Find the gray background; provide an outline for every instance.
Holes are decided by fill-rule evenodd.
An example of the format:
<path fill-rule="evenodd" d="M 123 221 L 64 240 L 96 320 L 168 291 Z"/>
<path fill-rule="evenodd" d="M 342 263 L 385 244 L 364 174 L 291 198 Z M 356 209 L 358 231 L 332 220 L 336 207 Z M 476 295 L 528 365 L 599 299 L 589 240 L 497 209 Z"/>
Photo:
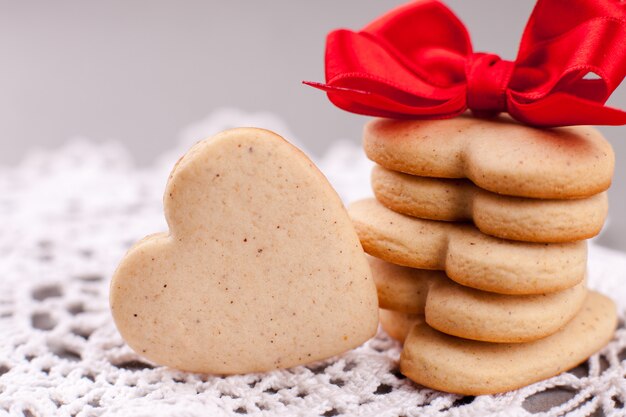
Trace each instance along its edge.
<path fill-rule="evenodd" d="M 214 109 L 225 106 L 237 107 L 247 111 L 271 111 L 283 118 L 297 137 L 319 154 L 336 138 L 349 138 L 358 143 L 365 118 L 334 109 L 321 92 L 300 85 L 301 80 L 323 80 L 323 58 L 325 34 L 336 27 L 359 28 L 378 15 L 401 2 L 356 0 L 301 2 L 283 0 L 271 1 L 202 1 L 170 2 L 139 0 L 133 1 L 19 1 L 0 0 L 0 164 L 15 164 L 34 145 L 52 148 L 77 135 L 103 141 L 112 138 L 123 141 L 133 153 L 138 163 L 146 164 L 164 150 L 173 147 L 177 132 L 186 125 L 203 118 Z M 534 2 L 514 0 L 448 0 L 448 4 L 469 27 L 476 50 L 498 53 L 505 59 L 514 59 L 523 28 Z M 626 250 L 626 128 L 602 128 L 613 144 L 617 155 L 616 176 L 610 193 L 611 226 L 600 239 L 604 244 Z M 626 87 L 621 86 L 609 103 L 626 109 Z"/>

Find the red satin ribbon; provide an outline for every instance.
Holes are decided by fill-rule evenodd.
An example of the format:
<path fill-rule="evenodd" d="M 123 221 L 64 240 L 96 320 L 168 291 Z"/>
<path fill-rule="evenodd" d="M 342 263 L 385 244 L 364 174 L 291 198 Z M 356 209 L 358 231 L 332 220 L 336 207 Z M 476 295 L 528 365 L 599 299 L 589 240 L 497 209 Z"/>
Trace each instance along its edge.
<path fill-rule="evenodd" d="M 539 0 L 526 26 L 517 58 L 514 62 L 502 60 L 497 55 L 473 52 L 468 32 L 462 23 L 445 5 L 435 0 L 424 0 L 400 7 L 377 19 L 359 32 L 341 29 L 328 34 L 326 54 L 326 84 L 304 82 L 325 91 L 336 106 L 353 113 L 392 118 L 444 118 L 456 116 L 469 108 L 475 113 L 486 115 L 507 112 L 518 121 L 537 126 L 555 126 L 589 124 L 602 125 L 626 125 L 626 112 L 605 106 L 605 102 L 626 75 L 626 3 L 616 0 Z"/>

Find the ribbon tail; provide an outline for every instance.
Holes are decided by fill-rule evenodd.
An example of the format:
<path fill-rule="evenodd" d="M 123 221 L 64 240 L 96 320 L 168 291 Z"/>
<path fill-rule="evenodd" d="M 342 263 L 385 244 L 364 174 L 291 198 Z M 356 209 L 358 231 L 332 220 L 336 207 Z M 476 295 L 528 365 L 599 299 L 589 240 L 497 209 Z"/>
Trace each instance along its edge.
<path fill-rule="evenodd" d="M 389 92 L 379 93 L 371 89 L 363 90 L 315 82 L 306 81 L 302 83 L 326 92 L 330 101 L 340 109 L 359 114 L 378 117 L 401 118 L 449 118 L 466 111 L 465 101 L 462 95 L 456 95 L 449 99 L 436 101 L 411 96 L 412 100 L 406 101 L 404 96 L 398 97 Z M 429 106 L 423 106 L 423 100 L 429 101 Z"/>

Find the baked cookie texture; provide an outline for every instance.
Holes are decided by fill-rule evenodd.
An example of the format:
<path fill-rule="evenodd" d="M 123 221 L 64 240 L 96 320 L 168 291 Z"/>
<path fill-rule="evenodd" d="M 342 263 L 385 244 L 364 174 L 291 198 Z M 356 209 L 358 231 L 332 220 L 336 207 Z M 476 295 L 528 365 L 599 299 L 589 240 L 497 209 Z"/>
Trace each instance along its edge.
<path fill-rule="evenodd" d="M 467 178 L 479 187 L 495 193 L 514 196 L 547 199 L 568 199 L 589 197 L 609 189 L 613 175 L 615 158 L 611 146 L 596 129 L 586 126 L 540 129 L 520 124 L 503 115 L 492 119 L 481 119 L 464 115 L 456 118 L 441 120 L 408 120 L 374 119 L 365 126 L 363 143 L 366 154 L 371 160 L 388 169 L 425 177 L 450 178 Z"/>
<path fill-rule="evenodd" d="M 361 344 L 375 334 L 378 322 L 376 290 L 367 261 L 354 229 L 339 198 L 326 179 L 305 155 L 276 134 L 262 129 L 242 128 L 225 131 L 195 145 L 174 167 L 165 190 L 164 206 L 169 232 L 149 236 L 130 249 L 115 272 L 110 287 L 110 304 L 114 320 L 122 336 L 137 353 L 159 364 L 187 371 L 220 374 L 259 372 L 306 363 L 336 355 Z"/>
<path fill-rule="evenodd" d="M 467 179 L 450 179 L 422 177 L 389 170 L 375 165 L 371 175 L 372 188 L 378 201 L 393 211 L 415 217 L 426 219 L 448 221 L 472 221 L 480 231 L 491 236 L 520 241 L 543 243 L 561 243 L 588 239 L 597 235 L 603 227 L 608 211 L 608 199 L 606 191 L 586 198 L 565 200 L 547 199 L 533 199 L 501 195 L 481 189 Z"/>
<path fill-rule="evenodd" d="M 433 329 L 420 321 L 416 321 L 405 340 L 400 362 L 401 372 L 416 382 L 439 390 L 466 395 L 494 394 L 512 390 L 555 375 L 575 367 L 609 342 L 617 326 L 617 318 L 616 307 L 610 299 L 595 292 L 590 292 L 581 311 L 561 330 L 547 337 L 533 342 L 514 344 L 499 344 L 467 340 L 444 334 Z"/>
<path fill-rule="evenodd" d="M 600 232 L 608 211 L 607 193 L 614 171 L 614 154 L 608 142 L 595 129 L 588 127 L 538 129 L 518 124 L 506 116 L 480 120 L 466 115 L 447 120 L 373 120 L 365 126 L 363 143 L 367 156 L 376 163 L 370 176 L 375 198 L 354 202 L 348 210 L 369 260 L 378 293 L 381 326 L 390 336 L 404 343 L 400 362 L 401 372 L 416 382 L 435 389 L 467 395 L 494 394 L 518 388 L 575 367 L 607 343 L 616 328 L 616 308 L 608 298 L 587 289 L 585 277 L 587 265 L 586 240 Z"/>
<path fill-rule="evenodd" d="M 391 337 L 401 343 L 403 343 L 413 327 L 419 323 L 424 323 L 424 316 L 419 314 L 413 314 L 390 310 L 381 308 L 379 312 L 380 325 L 385 332 Z"/>
<path fill-rule="evenodd" d="M 373 198 L 354 202 L 348 209 L 364 249 L 369 254 L 389 262 L 414 268 L 444 270 L 449 277 L 460 284 L 482 290 L 504 294 L 540 294 L 567 289 L 581 282 L 585 276 L 587 254 L 585 241 L 565 243 L 542 244 L 505 240 L 483 234 L 470 224 L 442 222 L 411 217 L 390 210 Z"/>
<path fill-rule="evenodd" d="M 510 296 L 477 290 L 457 284 L 445 276 L 444 272 L 414 269 L 395 265 L 372 257 L 368 257 L 378 292 L 379 306 L 394 312 L 425 316 L 425 322 L 433 328 L 448 334 L 468 339 L 502 343 L 516 343 L 532 341 L 548 336 L 563 328 L 580 310 L 587 295 L 585 280 L 571 288 L 554 293 Z"/>

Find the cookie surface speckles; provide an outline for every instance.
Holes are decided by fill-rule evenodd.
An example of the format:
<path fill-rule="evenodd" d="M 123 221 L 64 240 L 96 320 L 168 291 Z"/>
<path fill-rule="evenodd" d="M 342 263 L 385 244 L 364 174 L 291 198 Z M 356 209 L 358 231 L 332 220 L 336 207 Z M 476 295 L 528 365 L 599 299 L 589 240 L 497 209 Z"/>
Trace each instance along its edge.
<path fill-rule="evenodd" d="M 549 129 L 539 129 L 516 123 L 506 116 L 490 119 L 480 119 L 466 116 L 443 120 L 405 120 L 375 119 L 367 124 L 364 131 L 364 149 L 369 158 L 388 169 L 426 177 L 449 178 L 468 178 L 481 188 L 500 194 L 533 198 L 556 199 L 584 198 L 600 193 L 610 186 L 613 174 L 615 157 L 610 145 L 597 130 L 586 126 L 569 127 Z"/>
<path fill-rule="evenodd" d="M 229 130 L 197 144 L 177 163 L 170 177 L 164 196 L 164 209 L 170 232 L 151 236 L 137 243 L 122 260 L 111 282 L 110 302 L 114 319 L 122 336 L 136 352 L 159 364 L 189 371 L 222 374 L 257 372 L 303 364 L 338 354 L 361 344 L 376 333 L 378 312 L 375 285 L 354 229 L 338 197 L 325 178 L 306 156 L 279 136 L 261 129 L 245 128 Z"/>
<path fill-rule="evenodd" d="M 599 233 L 604 223 L 608 210 L 608 198 L 605 192 L 587 198 L 571 200 L 558 200 L 532 199 L 499 195 L 479 188 L 467 180 L 420 177 L 389 170 L 376 165 L 372 172 L 372 187 L 379 202 L 394 211 L 419 218 L 448 221 L 465 221 L 472 220 L 479 230 L 486 234 L 506 239 L 542 243 L 569 242 L 591 238 Z"/>
<path fill-rule="evenodd" d="M 374 199 L 368 199 L 353 203 L 348 210 L 365 251 L 371 255 L 395 264 L 422 269 L 444 270 L 451 279 L 463 285 L 486 291 L 504 294 L 539 294 L 558 291 L 573 287 L 584 279 L 586 271 L 586 242 L 544 244 L 508 241 L 483 234 L 474 227 L 467 224 L 457 224 L 414 218 L 391 211 Z"/>
<path fill-rule="evenodd" d="M 595 292 L 590 292 L 581 311 L 560 331 L 550 336 L 533 342 L 516 344 L 500 344 L 467 340 L 444 334 L 433 329 L 423 323 L 417 322 L 412 328 L 405 341 L 400 361 L 401 372 L 414 381 L 425 386 L 443 391 L 466 395 L 478 395 L 502 393 L 554 376 L 575 367 L 608 343 L 614 333 L 617 323 L 616 307 L 610 299 Z"/>

